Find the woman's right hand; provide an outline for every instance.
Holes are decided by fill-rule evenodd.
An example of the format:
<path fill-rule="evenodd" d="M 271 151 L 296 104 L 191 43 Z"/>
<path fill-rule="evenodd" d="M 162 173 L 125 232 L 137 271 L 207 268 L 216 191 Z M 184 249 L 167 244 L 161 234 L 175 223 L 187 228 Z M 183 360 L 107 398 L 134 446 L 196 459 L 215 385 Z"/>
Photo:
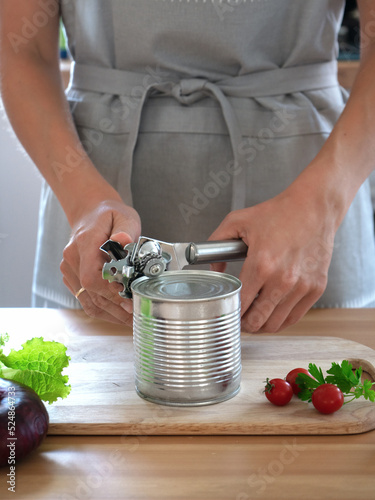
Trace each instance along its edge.
<path fill-rule="evenodd" d="M 12 43 L 8 33 L 23 33 L 25 19 L 35 19 L 40 11 L 41 0 L 1 0 L 0 5 L 0 33 L 1 97 L 9 119 L 18 138 L 58 199 L 72 228 L 71 238 L 63 253 L 61 268 L 64 282 L 74 296 L 83 286 L 86 290 L 79 295 L 79 300 L 88 315 L 120 323 L 129 323 L 132 317 L 123 307 L 131 311 L 133 304 L 117 295 L 122 285 L 103 281 L 101 271 L 106 258 L 100 247 L 107 239 L 113 237 L 123 245 L 137 240 L 140 234 L 140 221 L 137 212 L 124 204 L 116 191 L 100 174 L 82 146 L 64 91 L 60 70 L 60 61 L 58 56 L 60 19 L 59 2 L 51 2 L 48 22 L 24 43 Z"/>
<path fill-rule="evenodd" d="M 117 200 L 108 200 L 101 203 L 80 217 L 73 226 L 70 240 L 63 252 L 63 257 L 60 267 L 65 284 L 74 296 L 83 286 L 84 290 L 78 298 L 84 310 L 89 316 L 102 319 L 116 323 L 132 325 L 132 300 L 121 298 L 118 293 L 123 287 L 118 283 L 110 283 L 102 278 L 102 268 L 106 258 L 100 247 L 107 239 L 113 239 L 123 246 L 137 240 L 140 235 L 141 224 L 137 212 L 132 208 Z"/>

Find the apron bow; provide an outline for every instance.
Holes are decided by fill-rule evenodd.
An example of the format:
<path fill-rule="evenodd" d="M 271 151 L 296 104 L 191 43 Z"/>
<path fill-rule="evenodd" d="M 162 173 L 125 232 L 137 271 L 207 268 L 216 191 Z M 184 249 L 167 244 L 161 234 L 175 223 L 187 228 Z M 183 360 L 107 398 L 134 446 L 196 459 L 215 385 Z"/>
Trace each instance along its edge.
<path fill-rule="evenodd" d="M 241 153 L 243 138 L 238 120 L 229 97 L 245 98 L 287 94 L 293 92 L 312 90 L 337 85 L 337 64 L 335 60 L 327 62 L 312 64 L 301 67 L 283 67 L 231 77 L 215 82 L 202 78 L 183 78 L 178 81 L 168 79 L 168 75 L 138 73 L 130 71 L 74 63 L 68 90 L 84 90 L 123 96 L 133 99 L 131 107 L 135 109 L 124 156 L 124 167 L 119 174 L 119 186 L 127 203 L 132 204 L 130 182 L 134 151 L 138 138 L 144 105 L 149 97 L 162 95 L 172 97 L 185 106 L 190 106 L 204 98 L 213 98 L 219 103 L 228 132 L 232 148 L 234 161 L 232 191 L 232 211 L 246 207 L 246 175 L 247 167 L 245 158 Z"/>

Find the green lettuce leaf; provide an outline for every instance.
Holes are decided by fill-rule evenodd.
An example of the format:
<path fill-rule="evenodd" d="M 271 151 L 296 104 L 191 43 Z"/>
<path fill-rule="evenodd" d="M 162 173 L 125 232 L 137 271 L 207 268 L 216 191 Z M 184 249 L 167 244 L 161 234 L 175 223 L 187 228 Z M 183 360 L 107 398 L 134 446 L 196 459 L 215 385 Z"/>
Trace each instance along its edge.
<path fill-rule="evenodd" d="M 8 355 L 5 355 L 1 347 L 0 348 L 0 377 L 21 383 L 33 389 L 39 396 L 43 400 L 50 404 L 54 402 L 59 398 L 65 398 L 70 394 L 71 386 L 67 384 L 69 380 L 67 375 L 62 375 L 62 372 L 69 364 L 70 357 L 66 355 L 67 348 L 61 343 L 53 341 L 44 341 L 43 337 L 37 338 L 36 337 L 22 344 L 22 349 L 18 350 L 12 349 Z M 3 346 L 9 337 L 6 335 L 0 335 L 0 347 Z"/>

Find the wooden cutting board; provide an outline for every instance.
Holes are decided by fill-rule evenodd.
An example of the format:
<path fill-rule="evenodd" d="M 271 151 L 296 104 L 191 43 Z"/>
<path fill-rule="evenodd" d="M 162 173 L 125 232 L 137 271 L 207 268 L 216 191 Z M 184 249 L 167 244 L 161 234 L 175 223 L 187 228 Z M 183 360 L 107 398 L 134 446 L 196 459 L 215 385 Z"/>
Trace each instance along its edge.
<path fill-rule="evenodd" d="M 174 407 L 158 405 L 145 401 L 137 395 L 134 388 L 132 336 L 102 336 L 70 337 L 68 350 L 71 360 L 68 372 L 72 389 L 68 398 L 47 406 L 50 417 L 49 434 L 98 435 L 203 435 L 211 434 L 247 435 L 347 434 L 363 433 L 375 428 L 375 404 L 368 401 L 357 400 L 345 406 L 337 413 L 330 415 L 322 415 L 315 410 L 312 405 L 295 398 L 285 407 L 276 407 L 269 403 L 263 393 L 264 379 L 276 377 L 284 378 L 288 371 L 297 367 L 307 367 L 309 362 L 314 362 L 325 370 L 330 367 L 332 361 L 340 362 L 344 359 L 357 359 L 366 371 L 371 372 L 375 363 L 375 351 L 356 342 L 332 337 L 242 336 L 242 380 L 240 393 L 228 401 L 213 405 L 197 407 Z"/>

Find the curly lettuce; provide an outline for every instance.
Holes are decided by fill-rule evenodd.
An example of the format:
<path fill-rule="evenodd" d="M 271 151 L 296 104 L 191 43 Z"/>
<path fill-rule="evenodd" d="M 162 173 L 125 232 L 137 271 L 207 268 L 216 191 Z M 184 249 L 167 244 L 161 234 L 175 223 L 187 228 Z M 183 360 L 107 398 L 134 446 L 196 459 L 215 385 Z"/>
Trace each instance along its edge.
<path fill-rule="evenodd" d="M 0 377 L 6 379 L 21 383 L 33 389 L 39 396 L 43 400 L 51 404 L 59 398 L 65 399 L 71 391 L 71 387 L 68 383 L 69 379 L 67 375 L 62 375 L 62 371 L 69 365 L 70 358 L 66 353 L 67 348 L 63 344 L 53 341 L 44 341 L 43 337 L 36 337 L 29 340 L 22 344 L 22 349 L 17 350 L 11 349 L 8 355 L 3 354 L 3 347 L 9 339 L 9 334 L 0 335 Z"/>

